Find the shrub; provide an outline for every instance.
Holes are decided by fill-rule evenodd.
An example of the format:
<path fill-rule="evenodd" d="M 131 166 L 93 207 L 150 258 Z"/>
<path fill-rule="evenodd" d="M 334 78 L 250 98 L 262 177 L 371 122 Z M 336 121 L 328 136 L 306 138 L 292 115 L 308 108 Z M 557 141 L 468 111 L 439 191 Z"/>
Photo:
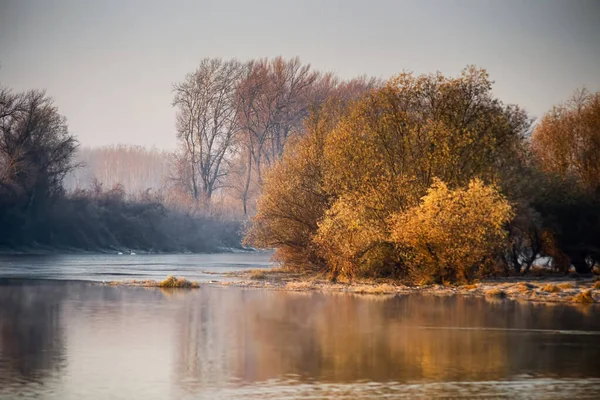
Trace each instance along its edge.
<path fill-rule="evenodd" d="M 438 282 L 469 281 L 477 276 L 482 276 L 490 272 L 494 259 L 503 246 L 506 235 L 504 226 L 511 218 L 513 214 L 510 204 L 494 187 L 485 185 L 481 180 L 475 179 L 469 185 L 467 189 L 450 190 L 444 183 L 438 180 L 429 190 L 419 206 L 413 208 L 404 213 L 396 214 L 391 220 L 391 238 L 406 255 L 405 260 L 410 273 L 415 279 L 421 279 L 425 276 L 432 277 Z"/>
<path fill-rule="evenodd" d="M 314 239 L 319 248 L 320 253 L 326 261 L 334 279 L 340 274 L 347 277 L 384 275 L 385 271 L 390 271 L 385 265 L 392 265 L 394 257 L 394 248 L 386 241 L 385 230 L 385 221 L 379 221 L 369 214 L 369 208 L 363 199 L 355 199 L 348 197 L 343 197 L 337 200 L 326 213 L 324 218 L 319 224 L 318 232 Z"/>

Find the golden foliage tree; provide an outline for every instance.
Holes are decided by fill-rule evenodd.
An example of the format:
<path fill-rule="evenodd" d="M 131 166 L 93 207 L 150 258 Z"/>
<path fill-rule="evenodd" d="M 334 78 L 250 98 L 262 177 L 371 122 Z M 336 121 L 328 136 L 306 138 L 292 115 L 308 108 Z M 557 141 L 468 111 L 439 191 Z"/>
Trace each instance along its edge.
<path fill-rule="evenodd" d="M 372 215 L 373 210 L 369 206 L 370 201 L 366 198 L 357 198 L 342 196 L 327 210 L 324 217 L 319 224 L 318 232 L 314 239 L 330 270 L 332 279 L 336 280 L 338 275 L 353 277 L 357 275 L 369 276 L 393 275 L 395 265 L 394 248 L 390 244 L 386 234 L 386 227 L 381 224 L 381 220 Z"/>
<path fill-rule="evenodd" d="M 485 185 L 479 178 L 469 182 L 468 188 L 451 190 L 442 181 L 436 180 L 422 200 L 420 205 L 412 208 L 405 212 L 394 215 L 391 219 L 391 239 L 406 253 L 405 262 L 412 276 L 418 279 L 431 279 L 438 282 L 468 281 L 478 274 L 492 267 L 495 257 L 501 249 L 507 233 L 504 227 L 513 216 L 511 205 L 495 187 Z"/>
<path fill-rule="evenodd" d="M 592 94 L 584 89 L 579 91 L 566 103 L 555 107 L 552 111 L 546 114 L 532 135 L 532 149 L 542 169 L 558 176 L 563 179 L 574 179 L 585 191 L 593 193 L 600 190 L 600 92 Z"/>
<path fill-rule="evenodd" d="M 262 194 L 258 203 L 258 211 L 245 238 L 245 244 L 262 248 L 276 248 L 276 258 L 292 268 L 318 268 L 322 263 L 312 239 L 318 228 L 318 222 L 328 205 L 328 196 L 322 188 L 323 170 L 323 150 L 325 136 L 338 119 L 337 115 L 342 109 L 332 101 L 324 106 L 322 110 L 316 110 L 306 123 L 307 134 L 301 137 L 297 137 L 288 144 L 282 160 L 274 165 L 266 175 Z"/>
<path fill-rule="evenodd" d="M 453 188 L 465 186 L 475 177 L 500 184 L 509 192 L 514 188 L 515 168 L 522 163 L 524 152 L 524 139 L 530 122 L 518 107 L 505 106 L 491 95 L 491 84 L 485 71 L 470 67 L 459 78 L 447 78 L 439 74 L 415 77 L 409 74 L 403 74 L 389 81 L 387 85 L 353 106 L 326 138 L 324 188 L 336 201 L 324 216 L 316 239 L 332 271 L 352 276 L 360 272 L 372 275 L 397 275 L 401 264 L 400 256 L 392 251 L 388 221 L 391 215 L 397 214 L 417 205 L 437 176 Z"/>
<path fill-rule="evenodd" d="M 382 205 L 389 204 L 393 208 L 415 205 L 437 177 L 450 185 L 466 185 L 473 177 L 480 177 L 488 181 L 496 181 L 507 191 L 511 186 L 512 172 L 522 159 L 525 136 L 529 126 L 529 120 L 518 107 L 504 105 L 491 94 L 491 83 L 485 70 L 469 67 L 458 78 L 447 78 L 440 74 L 417 76 L 402 74 L 390 80 L 386 86 L 359 103 L 328 137 L 325 150 L 327 162 L 326 185 L 329 191 L 337 193 L 356 192 L 377 194 Z"/>
<path fill-rule="evenodd" d="M 592 94 L 584 89 L 579 91 L 566 103 L 556 107 L 544 117 L 532 134 L 532 150 L 539 168 L 546 173 L 547 182 L 545 189 L 536 199 L 537 207 L 543 215 L 546 228 L 550 230 L 553 238 L 553 246 L 548 246 L 557 265 L 563 264 L 561 269 L 568 270 L 572 262 L 578 273 L 589 273 L 594 262 L 600 262 L 600 92 Z"/>
<path fill-rule="evenodd" d="M 417 76 L 402 74 L 342 110 L 329 108 L 322 110 L 305 137 L 296 146 L 285 149 L 283 161 L 273 169 L 265 183 L 256 218 L 248 236 L 248 243 L 261 247 L 278 247 L 278 256 L 289 265 L 304 266 L 324 261 L 335 279 L 339 275 L 398 276 L 405 272 L 390 230 L 389 218 L 419 205 L 420 200 L 438 177 L 451 188 L 466 187 L 474 177 L 495 184 L 512 197 L 518 194 L 514 187 L 515 170 L 523 161 L 529 120 L 518 107 L 506 106 L 491 95 L 491 83 L 485 70 L 469 67 L 458 78 L 448 78 L 440 74 Z M 314 124 L 319 119 L 327 122 Z"/>

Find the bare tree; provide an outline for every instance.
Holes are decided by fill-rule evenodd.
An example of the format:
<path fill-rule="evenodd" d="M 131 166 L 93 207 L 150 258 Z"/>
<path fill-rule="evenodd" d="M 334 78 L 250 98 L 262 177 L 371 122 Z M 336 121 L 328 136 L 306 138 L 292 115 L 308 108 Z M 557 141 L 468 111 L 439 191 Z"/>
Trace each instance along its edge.
<path fill-rule="evenodd" d="M 244 215 L 248 214 L 248 200 L 253 169 L 253 165 L 260 177 L 260 166 L 264 148 L 269 136 L 272 126 L 275 101 L 274 90 L 272 89 L 273 83 L 269 75 L 269 66 L 267 58 L 256 61 L 250 61 L 247 66 L 246 73 L 238 88 L 237 95 L 237 104 L 239 111 L 240 124 L 244 132 L 243 147 L 246 155 L 244 184 L 241 195 Z"/>
<path fill-rule="evenodd" d="M 235 60 L 225 61 L 218 59 L 204 59 L 194 73 L 188 74 L 185 80 L 174 87 L 175 94 L 173 104 L 177 109 L 177 135 L 182 144 L 184 154 L 179 158 L 187 164 L 189 181 L 185 182 L 194 198 L 209 201 L 214 191 L 222 186 L 223 179 L 228 173 L 228 156 L 233 150 L 237 134 L 240 130 L 237 107 L 235 100 L 236 89 L 244 71 L 244 65 Z"/>
<path fill-rule="evenodd" d="M 29 208 L 61 190 L 64 176 L 75 167 L 72 161 L 72 156 L 77 147 L 77 140 L 69 133 L 65 118 L 59 114 L 51 99 L 42 91 L 32 91 L 15 95 L 7 89 L 0 89 L 0 191 L 3 197 L 24 200 Z"/>

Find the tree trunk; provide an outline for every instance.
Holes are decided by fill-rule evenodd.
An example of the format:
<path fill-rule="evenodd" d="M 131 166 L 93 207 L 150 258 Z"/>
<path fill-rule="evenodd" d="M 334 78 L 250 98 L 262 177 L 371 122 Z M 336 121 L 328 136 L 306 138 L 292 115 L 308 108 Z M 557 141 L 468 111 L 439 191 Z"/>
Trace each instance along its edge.
<path fill-rule="evenodd" d="M 251 148 L 248 151 L 248 160 L 247 169 L 246 180 L 242 197 L 243 204 L 243 208 L 244 216 L 247 216 L 247 205 L 248 195 L 250 184 L 251 179 L 252 163 L 252 158 L 253 160 Z"/>

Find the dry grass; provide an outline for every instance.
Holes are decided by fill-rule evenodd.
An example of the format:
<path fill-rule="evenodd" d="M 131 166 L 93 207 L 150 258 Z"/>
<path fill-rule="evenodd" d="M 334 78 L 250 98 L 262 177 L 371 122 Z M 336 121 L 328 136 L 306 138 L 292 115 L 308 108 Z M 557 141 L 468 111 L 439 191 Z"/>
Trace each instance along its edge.
<path fill-rule="evenodd" d="M 561 288 L 554 284 L 548 283 L 542 289 L 543 291 L 551 293 L 556 293 L 561 291 Z"/>
<path fill-rule="evenodd" d="M 382 284 L 374 285 L 365 284 L 367 285 L 357 285 L 353 290 L 354 293 L 367 294 L 387 294 L 395 292 L 395 288 L 392 285 L 385 283 Z"/>
<path fill-rule="evenodd" d="M 288 282 L 285 287 L 286 289 L 291 290 L 304 290 L 312 288 L 312 283 L 307 281 L 291 281 L 293 282 Z"/>
<path fill-rule="evenodd" d="M 196 282 L 192 282 L 183 278 L 177 278 L 173 276 L 168 276 L 167 278 L 159 283 L 158 286 L 162 288 L 198 288 L 199 284 Z"/>
<path fill-rule="evenodd" d="M 523 293 L 525 293 L 533 289 L 537 287 L 535 285 L 524 282 L 520 282 L 520 283 L 514 286 L 517 291 Z"/>
<path fill-rule="evenodd" d="M 502 298 L 506 297 L 506 293 L 502 289 L 498 288 L 493 288 L 486 291 L 485 294 L 486 297 L 495 298 Z"/>
<path fill-rule="evenodd" d="M 267 278 L 266 272 L 262 270 L 252 270 L 249 276 L 251 278 L 249 279 L 259 280 L 263 280 Z"/>
<path fill-rule="evenodd" d="M 467 284 L 469 285 L 464 285 L 460 288 L 462 289 L 469 290 L 476 289 L 478 286 L 478 284 Z"/>
<path fill-rule="evenodd" d="M 573 302 L 582 303 L 594 303 L 594 300 L 591 293 L 591 290 L 587 290 L 579 293 L 573 297 Z"/>
<path fill-rule="evenodd" d="M 572 284 L 573 283 L 567 282 L 559 284 L 556 286 L 561 289 L 572 289 L 576 287 Z"/>

